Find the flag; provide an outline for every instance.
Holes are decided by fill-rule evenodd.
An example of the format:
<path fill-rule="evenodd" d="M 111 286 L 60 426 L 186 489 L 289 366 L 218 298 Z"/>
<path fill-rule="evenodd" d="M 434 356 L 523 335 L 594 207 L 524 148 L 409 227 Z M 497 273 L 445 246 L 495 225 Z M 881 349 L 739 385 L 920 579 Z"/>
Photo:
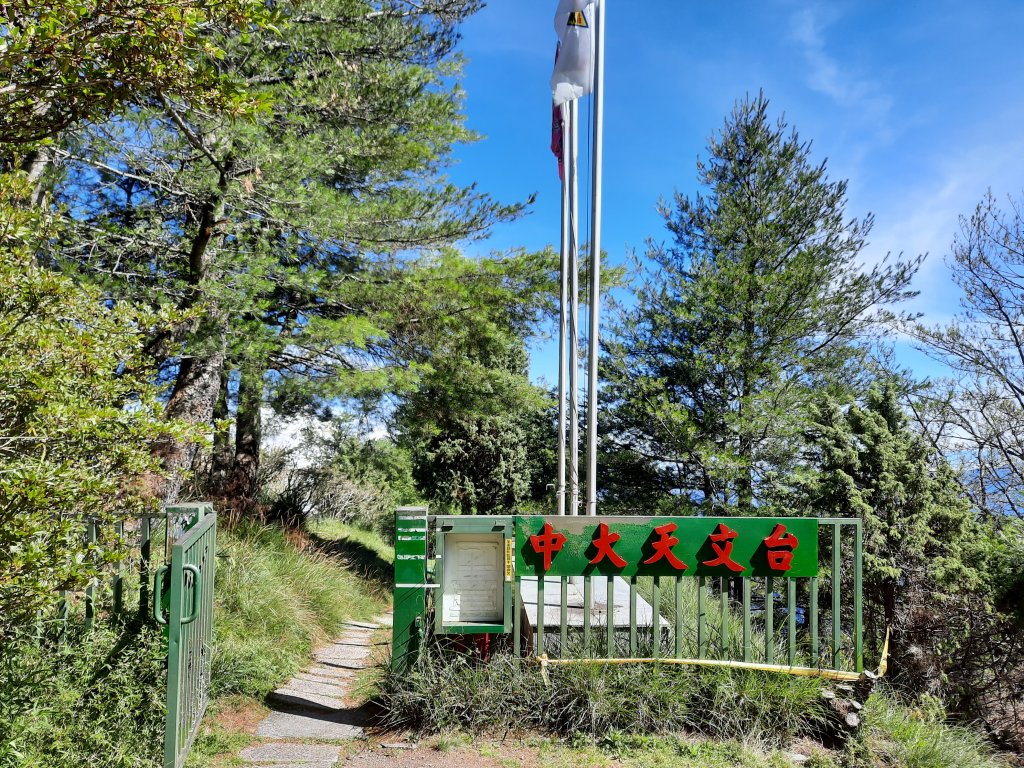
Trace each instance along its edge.
<path fill-rule="evenodd" d="M 550 147 L 557 160 L 559 178 L 564 181 L 564 134 L 563 111 L 561 106 L 553 103 L 552 108 L 551 141 Z M 559 54 L 558 48 L 556 48 L 555 60 L 556 68 Z"/>
<path fill-rule="evenodd" d="M 556 106 L 573 99 L 577 99 L 593 91 L 595 43 L 593 32 L 596 4 L 595 0 L 559 0 L 554 22 L 555 30 L 560 42 L 560 47 L 551 81 L 553 100 Z"/>

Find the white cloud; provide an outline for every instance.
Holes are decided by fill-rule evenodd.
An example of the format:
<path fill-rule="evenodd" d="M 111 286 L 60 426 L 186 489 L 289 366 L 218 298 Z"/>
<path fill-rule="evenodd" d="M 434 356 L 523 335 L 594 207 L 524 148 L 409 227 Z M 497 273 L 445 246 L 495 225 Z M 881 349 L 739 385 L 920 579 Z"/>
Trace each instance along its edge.
<path fill-rule="evenodd" d="M 790 19 L 790 37 L 799 47 L 807 66 L 806 83 L 809 88 L 830 98 L 838 105 L 849 111 L 858 123 L 871 125 L 880 141 L 891 137 L 890 116 L 894 100 L 876 80 L 858 74 L 852 64 L 841 61 L 829 52 L 826 42 L 826 31 L 840 19 L 835 9 L 812 5 L 803 7 L 793 13 Z"/>

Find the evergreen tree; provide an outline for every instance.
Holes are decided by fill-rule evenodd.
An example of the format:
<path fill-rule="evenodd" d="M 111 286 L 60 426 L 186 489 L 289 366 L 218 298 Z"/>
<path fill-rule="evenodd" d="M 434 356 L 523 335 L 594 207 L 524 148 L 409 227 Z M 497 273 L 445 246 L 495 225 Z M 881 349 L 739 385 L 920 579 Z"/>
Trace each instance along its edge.
<path fill-rule="evenodd" d="M 636 306 L 621 308 L 612 338 L 604 347 L 609 408 L 604 427 L 605 454 L 615 454 L 612 478 L 623 484 L 608 490 L 621 503 L 658 499 L 675 508 L 699 504 L 711 510 L 735 510 L 745 515 L 768 508 L 794 464 L 813 391 L 849 392 L 862 377 L 865 338 L 888 313 L 882 307 L 909 296 L 907 286 L 918 262 L 881 265 L 864 272 L 856 263 L 873 220 L 845 219 L 846 183 L 828 181 L 825 164 L 812 164 L 809 147 L 781 119 L 774 123 L 768 116 L 768 101 L 761 95 L 738 104 L 720 133 L 711 138 L 707 160 L 698 162 L 698 180 L 706 191 L 691 198 L 677 192 L 673 206 L 661 205 L 672 240 L 671 246 L 648 245 L 646 275 L 636 291 Z"/>
<path fill-rule="evenodd" d="M 204 110 L 186 98 L 161 97 L 150 106 L 91 129 L 68 145 L 64 157 L 69 179 L 59 190 L 79 226 L 65 250 L 81 274 L 119 298 L 159 307 L 171 305 L 190 311 L 195 321 L 149 344 L 169 387 L 168 415 L 207 429 L 216 414 L 231 415 L 226 395 L 237 381 L 236 441 L 231 447 L 223 430 L 217 438 L 215 474 L 231 492 L 251 497 L 259 459 L 260 407 L 269 396 L 291 410 L 403 386 L 416 379 L 408 349 L 420 346 L 426 318 L 440 316 L 466 292 L 467 268 L 440 275 L 454 261 L 442 249 L 450 243 L 482 236 L 494 222 L 517 217 L 523 206 L 498 204 L 476 190 L 454 186 L 443 177 L 453 145 L 475 138 L 462 122 L 454 47 L 459 23 L 479 5 L 468 0 L 376 4 L 365 0 L 303 0 L 284 6 L 281 32 L 264 30 L 227 41 L 219 65 L 264 108 L 248 121 Z M 196 447 L 171 441 L 161 456 L 176 478 L 193 463 Z M 495 266 L 511 260 L 495 260 L 477 270 L 474 283 L 503 282 Z M 419 258 L 428 251 L 430 290 L 419 285 Z M 178 491 L 173 483 L 161 495 L 171 499 Z"/>
<path fill-rule="evenodd" d="M 432 503 L 461 514 L 512 514 L 554 476 L 539 480 L 530 472 L 537 469 L 537 456 L 529 456 L 530 436 L 535 434 L 537 415 L 547 410 L 543 392 L 529 383 L 527 376 L 527 355 L 522 341 L 513 336 L 480 337 L 475 334 L 455 341 L 456 352 L 435 354 L 423 384 L 400 408 L 396 418 L 403 442 L 411 447 L 414 476 L 421 491 Z"/>
<path fill-rule="evenodd" d="M 925 678 L 934 671 L 922 669 L 953 650 L 963 638 L 950 631 L 937 631 L 960 608 L 959 603 L 980 590 L 985 573 L 985 549 L 992 535 L 975 521 L 970 505 L 948 462 L 909 428 L 894 381 L 871 385 L 864 402 L 845 405 L 825 394 L 818 399 L 802 458 L 804 465 L 796 501 L 807 515 L 861 518 L 864 532 L 864 592 L 867 642 L 877 655 L 887 628 L 893 631 L 891 649 L 895 673 Z M 844 589 L 853 589 L 848 573 Z"/>

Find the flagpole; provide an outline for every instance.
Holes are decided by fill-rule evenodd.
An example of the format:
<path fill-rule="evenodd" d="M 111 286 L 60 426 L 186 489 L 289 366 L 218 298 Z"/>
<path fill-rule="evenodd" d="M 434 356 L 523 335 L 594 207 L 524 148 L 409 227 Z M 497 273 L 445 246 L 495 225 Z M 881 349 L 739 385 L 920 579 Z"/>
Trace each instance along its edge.
<path fill-rule="evenodd" d="M 567 171 L 570 219 L 569 224 L 570 295 L 571 299 L 569 315 L 569 408 L 570 437 L 569 480 L 569 515 L 579 515 L 579 449 L 580 445 L 579 426 L 579 291 L 578 166 L 578 100 L 568 101 L 568 115 L 569 137 Z"/>
<path fill-rule="evenodd" d="M 579 188 L 578 161 L 579 117 L 579 101 L 574 99 L 568 102 L 569 119 L 568 174 L 570 205 L 570 247 L 569 251 L 570 265 L 569 348 L 570 431 L 569 514 L 580 515 L 579 472 L 580 444 L 579 394 L 580 390 L 579 374 L 580 370 L 579 347 L 579 301 L 580 297 L 579 274 Z M 570 576 L 569 581 L 578 586 L 582 582 L 580 577 Z"/>
<path fill-rule="evenodd" d="M 559 355 L 558 392 L 558 466 L 557 489 L 557 515 L 564 515 L 566 510 L 566 442 L 567 438 L 566 409 L 566 369 L 567 315 L 568 285 L 570 261 L 569 250 L 570 246 L 569 227 L 570 208 L 569 199 L 568 175 L 565 169 L 565 152 L 568 141 L 567 110 L 564 104 L 559 109 L 562 115 L 562 163 L 563 169 L 561 187 L 561 235 Z"/>
<path fill-rule="evenodd" d="M 587 515 L 597 515 L 597 423 L 599 326 L 600 314 L 600 270 L 603 148 L 605 16 L 606 0 L 599 0 L 596 5 L 595 35 L 596 47 L 594 64 L 595 72 L 593 95 L 594 114 L 592 184 L 592 204 L 590 251 L 590 298 L 587 419 L 588 456 L 587 475 Z"/>

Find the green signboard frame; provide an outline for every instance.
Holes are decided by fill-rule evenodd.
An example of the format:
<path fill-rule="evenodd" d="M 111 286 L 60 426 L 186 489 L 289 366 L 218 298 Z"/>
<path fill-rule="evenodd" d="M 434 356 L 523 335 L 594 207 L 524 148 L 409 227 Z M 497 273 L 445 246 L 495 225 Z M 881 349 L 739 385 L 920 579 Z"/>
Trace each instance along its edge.
<path fill-rule="evenodd" d="M 816 577 L 818 573 L 818 520 L 813 518 L 622 517 L 610 516 L 517 516 L 515 520 L 516 540 L 516 571 L 519 576 L 577 576 L 581 575 L 747 577 Z M 565 537 L 557 552 L 550 552 L 550 568 L 545 569 L 544 556 L 531 544 L 531 537 L 540 536 L 539 547 L 551 544 L 543 536 Z M 627 564 L 619 567 L 607 554 L 595 565 L 591 561 L 599 555 L 602 526 L 606 526 L 604 541 L 619 537 L 608 547 Z M 680 568 L 673 564 L 669 553 L 686 568 Z M 792 554 L 783 560 L 774 553 Z M 678 540 L 670 547 L 665 545 L 673 539 Z"/>

